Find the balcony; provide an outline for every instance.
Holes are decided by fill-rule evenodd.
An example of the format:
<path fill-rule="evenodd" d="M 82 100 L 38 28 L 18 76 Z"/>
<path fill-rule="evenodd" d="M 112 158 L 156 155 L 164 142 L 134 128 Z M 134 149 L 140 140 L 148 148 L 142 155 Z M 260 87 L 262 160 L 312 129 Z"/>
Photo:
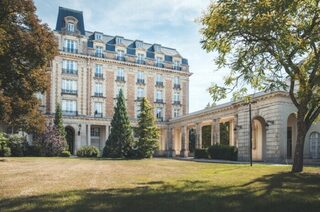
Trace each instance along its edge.
<path fill-rule="evenodd" d="M 177 70 L 181 71 L 181 66 L 173 66 L 174 71 L 175 70 Z"/>
<path fill-rule="evenodd" d="M 96 57 L 103 58 L 104 58 L 104 54 L 99 52 L 95 52 L 94 56 Z"/>
<path fill-rule="evenodd" d="M 103 74 L 101 73 L 95 73 L 94 77 L 97 78 L 103 79 Z"/>
<path fill-rule="evenodd" d="M 103 117 L 103 113 L 95 111 L 94 116 L 96 118 L 102 118 Z"/>
<path fill-rule="evenodd" d="M 78 49 L 72 48 L 63 47 L 63 50 L 64 52 L 75 53 L 77 54 L 78 53 Z"/>
<path fill-rule="evenodd" d="M 156 61 L 155 66 L 160 68 L 164 68 L 164 64 L 161 62 L 157 62 Z"/>
<path fill-rule="evenodd" d="M 156 115 L 158 116 L 156 118 L 158 122 L 163 122 L 164 120 L 165 119 L 161 116 Z"/>
<path fill-rule="evenodd" d="M 156 81 L 156 82 L 155 86 L 158 87 L 164 87 L 164 85 L 162 81 Z"/>
<path fill-rule="evenodd" d="M 116 55 L 116 59 L 120 61 L 125 61 L 125 57 L 122 55 Z"/>
<path fill-rule="evenodd" d="M 143 79 L 137 79 L 137 82 L 136 83 L 140 85 L 145 85 L 145 80 Z"/>
<path fill-rule="evenodd" d="M 143 64 L 144 65 L 146 63 L 144 59 L 137 59 L 136 62 L 138 64 Z"/>
<path fill-rule="evenodd" d="M 173 103 L 173 105 L 181 105 L 181 104 L 180 100 L 174 100 Z"/>
<path fill-rule="evenodd" d="M 77 90 L 76 90 L 62 89 L 61 92 L 61 94 L 77 95 Z"/>
<path fill-rule="evenodd" d="M 67 69 L 63 68 L 62 71 L 63 74 L 68 74 L 77 75 L 78 74 L 78 70 L 72 69 Z"/>
<path fill-rule="evenodd" d="M 94 97 L 103 97 L 103 93 L 97 92 L 95 92 L 94 95 Z"/>
<path fill-rule="evenodd" d="M 123 76 L 117 76 L 116 79 L 117 82 L 125 82 L 125 77 Z"/>
<path fill-rule="evenodd" d="M 162 99 L 156 99 L 155 103 L 162 104 L 164 104 L 164 100 Z"/>
<path fill-rule="evenodd" d="M 68 116 L 78 116 L 78 111 L 68 110 L 62 110 L 62 114 Z"/>
<path fill-rule="evenodd" d="M 181 89 L 181 88 L 180 84 L 174 84 L 173 89 Z"/>

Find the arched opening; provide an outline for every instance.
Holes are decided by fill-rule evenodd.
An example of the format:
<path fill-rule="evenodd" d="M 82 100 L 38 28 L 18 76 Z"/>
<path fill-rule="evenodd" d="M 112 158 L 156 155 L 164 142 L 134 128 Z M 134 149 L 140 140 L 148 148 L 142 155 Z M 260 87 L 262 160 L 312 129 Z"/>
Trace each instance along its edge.
<path fill-rule="evenodd" d="M 313 159 L 319 159 L 320 157 L 320 133 L 318 132 L 312 132 L 310 135 L 309 139 L 310 149 L 310 154 Z"/>
<path fill-rule="evenodd" d="M 66 133 L 66 140 L 68 145 L 68 149 L 72 155 L 73 153 L 74 155 L 74 145 L 75 135 L 75 131 L 71 126 L 67 126 L 65 129 Z"/>
<path fill-rule="evenodd" d="M 287 122 L 287 158 L 290 159 L 291 159 L 294 152 L 296 142 L 297 134 L 297 122 L 296 115 L 293 113 L 289 115 Z"/>
<path fill-rule="evenodd" d="M 261 117 L 255 117 L 252 122 L 252 159 L 256 161 L 259 161 L 264 160 L 264 154 L 266 139 L 266 124 L 265 120 Z"/>

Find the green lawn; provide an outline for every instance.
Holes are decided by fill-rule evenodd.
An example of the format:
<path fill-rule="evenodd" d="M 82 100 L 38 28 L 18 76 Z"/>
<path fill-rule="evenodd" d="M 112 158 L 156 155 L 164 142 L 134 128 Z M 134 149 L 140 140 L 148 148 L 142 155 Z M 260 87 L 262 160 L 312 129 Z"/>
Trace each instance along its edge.
<path fill-rule="evenodd" d="M 289 173 L 291 166 L 255 165 L 254 166 L 189 162 L 163 159 L 139 160 L 110 160 L 50 158 L 0 158 L 0 211 L 31 211 L 35 210 L 50 211 L 56 210 L 79 211 L 97 210 L 110 211 L 230 211 L 291 211 L 320 211 L 320 167 L 306 167 L 303 174 L 293 174 Z"/>

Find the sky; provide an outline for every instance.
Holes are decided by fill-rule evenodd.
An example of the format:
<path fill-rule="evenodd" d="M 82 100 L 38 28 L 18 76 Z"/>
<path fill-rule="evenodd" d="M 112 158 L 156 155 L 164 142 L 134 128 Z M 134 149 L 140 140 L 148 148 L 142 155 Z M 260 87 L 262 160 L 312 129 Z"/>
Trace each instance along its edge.
<path fill-rule="evenodd" d="M 208 89 L 212 82 L 222 84 L 223 72 L 217 70 L 213 60 L 215 56 L 213 53 L 208 53 L 200 47 L 201 35 L 200 30 L 202 25 L 197 21 L 210 3 L 210 0 L 90 0 L 34 0 L 38 15 L 42 22 L 47 23 L 51 29 L 55 29 L 59 6 L 73 9 L 83 11 L 85 26 L 85 30 L 90 31 L 99 31 L 109 35 L 119 35 L 132 40 L 141 40 L 148 43 L 158 43 L 164 46 L 177 49 L 182 56 L 188 59 L 190 70 L 193 74 L 190 78 L 189 99 L 189 112 L 192 112 L 203 109 L 211 100 Z"/>

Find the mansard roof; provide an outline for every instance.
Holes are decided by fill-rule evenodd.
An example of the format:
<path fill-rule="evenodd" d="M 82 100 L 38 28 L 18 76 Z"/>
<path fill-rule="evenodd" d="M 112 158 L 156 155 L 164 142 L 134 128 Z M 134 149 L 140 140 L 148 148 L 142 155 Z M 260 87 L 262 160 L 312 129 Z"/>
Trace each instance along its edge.
<path fill-rule="evenodd" d="M 55 30 L 58 31 L 62 31 L 62 30 L 65 26 L 65 17 L 71 16 L 72 17 L 76 18 L 78 21 L 77 25 L 77 29 L 80 31 L 81 35 L 85 35 L 85 30 L 84 26 L 83 13 L 82 11 L 79 11 L 67 8 L 61 7 L 59 7 L 59 9 L 57 21 Z"/>

